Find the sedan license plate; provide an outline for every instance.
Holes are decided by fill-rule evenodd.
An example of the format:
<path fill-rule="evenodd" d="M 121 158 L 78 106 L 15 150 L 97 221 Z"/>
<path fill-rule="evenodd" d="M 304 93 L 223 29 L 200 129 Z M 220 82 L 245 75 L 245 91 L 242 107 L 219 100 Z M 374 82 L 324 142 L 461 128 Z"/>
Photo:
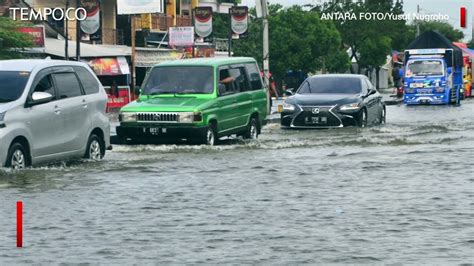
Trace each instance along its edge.
<path fill-rule="evenodd" d="M 309 124 L 327 124 L 327 117 L 306 117 L 305 120 L 306 123 Z"/>

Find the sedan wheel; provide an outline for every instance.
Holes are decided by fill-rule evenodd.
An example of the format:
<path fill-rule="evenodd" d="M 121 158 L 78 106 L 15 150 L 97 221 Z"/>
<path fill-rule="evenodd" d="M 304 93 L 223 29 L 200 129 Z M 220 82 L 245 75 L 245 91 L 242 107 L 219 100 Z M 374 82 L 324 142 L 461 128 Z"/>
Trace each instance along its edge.
<path fill-rule="evenodd" d="M 381 124 L 385 124 L 386 122 L 386 110 L 385 105 L 382 110 L 380 121 Z"/>
<path fill-rule="evenodd" d="M 359 122 L 358 120 L 359 127 L 365 128 L 366 126 L 367 128 L 367 112 L 364 108 L 362 111 L 361 109 L 361 112 L 359 116 Z"/>

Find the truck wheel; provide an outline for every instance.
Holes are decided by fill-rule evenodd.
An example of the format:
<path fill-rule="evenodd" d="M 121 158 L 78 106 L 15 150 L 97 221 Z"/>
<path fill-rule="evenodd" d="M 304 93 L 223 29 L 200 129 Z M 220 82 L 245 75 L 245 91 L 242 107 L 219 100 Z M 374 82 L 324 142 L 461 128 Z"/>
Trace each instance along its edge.
<path fill-rule="evenodd" d="M 11 145 L 9 149 L 5 166 L 16 170 L 24 169 L 28 166 L 30 166 L 30 161 L 29 156 L 27 152 L 27 149 L 20 143 L 16 142 Z"/>

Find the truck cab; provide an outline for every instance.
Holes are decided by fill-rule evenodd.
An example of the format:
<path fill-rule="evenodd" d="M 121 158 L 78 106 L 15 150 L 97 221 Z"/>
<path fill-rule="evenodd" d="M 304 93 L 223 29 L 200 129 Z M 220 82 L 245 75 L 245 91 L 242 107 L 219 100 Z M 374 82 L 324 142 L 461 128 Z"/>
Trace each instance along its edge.
<path fill-rule="evenodd" d="M 407 50 L 405 53 L 404 76 L 404 103 L 408 105 L 425 104 L 447 104 L 459 101 L 459 88 L 455 79 L 455 74 L 452 65 L 452 49 L 418 49 L 414 50 Z"/>

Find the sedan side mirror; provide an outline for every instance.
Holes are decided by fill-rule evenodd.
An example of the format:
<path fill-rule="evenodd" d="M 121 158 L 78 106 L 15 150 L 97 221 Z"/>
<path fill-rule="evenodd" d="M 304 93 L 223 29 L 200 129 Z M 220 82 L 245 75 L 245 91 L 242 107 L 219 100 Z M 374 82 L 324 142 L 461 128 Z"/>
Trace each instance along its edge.
<path fill-rule="evenodd" d="M 290 88 L 286 90 L 282 93 L 286 96 L 291 96 L 295 94 L 294 89 L 295 88 Z"/>
<path fill-rule="evenodd" d="M 369 96 L 375 94 L 377 91 L 373 89 L 372 89 L 370 90 L 369 90 L 367 95 Z"/>
<path fill-rule="evenodd" d="M 54 96 L 47 92 L 34 92 L 32 95 L 31 99 L 32 99 L 31 103 L 34 105 L 39 104 L 50 102 L 54 97 Z"/>

